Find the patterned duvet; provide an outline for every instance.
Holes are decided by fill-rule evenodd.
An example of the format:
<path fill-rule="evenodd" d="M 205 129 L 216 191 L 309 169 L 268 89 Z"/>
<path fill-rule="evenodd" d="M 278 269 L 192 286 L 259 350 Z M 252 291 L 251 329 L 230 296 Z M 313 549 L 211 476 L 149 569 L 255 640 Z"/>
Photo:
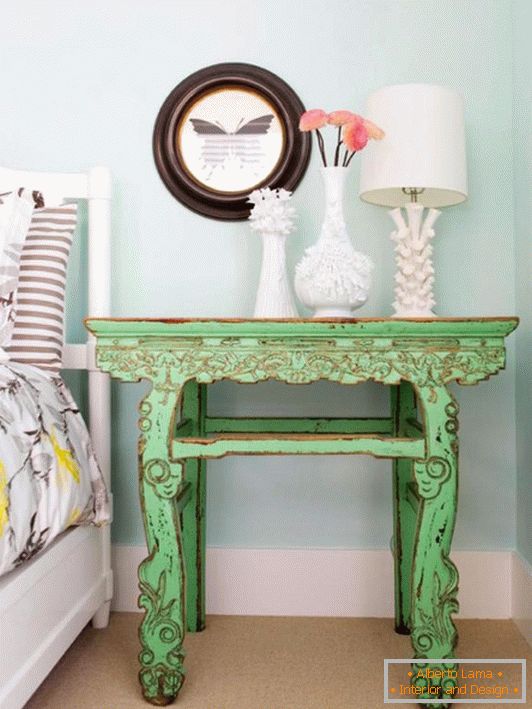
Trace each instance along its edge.
<path fill-rule="evenodd" d="M 68 389 L 62 380 L 45 373 L 32 366 L 9 362 L 0 363 L 0 575 L 18 566 L 44 548 L 61 532 L 71 525 L 105 523 L 109 518 L 107 491 L 97 464 L 86 427 Z"/>

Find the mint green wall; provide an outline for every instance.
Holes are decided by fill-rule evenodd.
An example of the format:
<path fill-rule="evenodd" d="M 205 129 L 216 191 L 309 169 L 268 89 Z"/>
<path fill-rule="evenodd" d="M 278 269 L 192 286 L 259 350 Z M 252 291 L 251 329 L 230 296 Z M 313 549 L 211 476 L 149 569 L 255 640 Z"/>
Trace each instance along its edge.
<path fill-rule="evenodd" d="M 75 170 L 99 163 L 109 165 L 114 173 L 113 291 L 115 316 L 250 316 L 260 261 L 259 242 L 244 223 L 221 223 L 200 218 L 177 203 L 160 183 L 151 155 L 151 129 L 160 104 L 179 80 L 198 68 L 221 61 L 250 61 L 274 71 L 291 84 L 308 107 L 362 109 L 368 93 L 384 84 L 411 81 L 434 82 L 455 87 L 465 96 L 470 176 L 470 199 L 463 205 L 446 210 L 439 221 L 435 252 L 439 313 L 451 315 L 511 314 L 515 311 L 512 185 L 512 5 L 501 0 L 310 0 L 142 1 L 138 0 L 34 2 L 17 7 L 12 3 L 3 8 L 0 29 L 3 98 L 0 125 L 3 163 L 22 168 Z M 371 548 L 387 547 L 391 532 L 391 464 L 366 458 L 234 458 L 210 463 L 208 544 L 232 546 L 323 546 Z M 507 371 L 473 389 L 455 389 L 461 406 L 461 498 L 455 545 L 460 548 L 507 548 L 515 545 L 515 370 L 512 344 Z M 252 389 L 219 383 L 211 392 L 211 411 L 232 413 L 385 414 L 387 405 L 386 392 L 373 385 L 343 390 L 324 384 L 296 390 L 272 383 Z M 143 538 L 136 492 L 135 405 L 143 386 L 115 386 L 113 440 L 115 511 L 114 539 L 122 543 L 140 543 Z M 392 297 L 393 254 L 388 236 L 392 225 L 384 210 L 360 202 L 356 196 L 359 164 L 355 159 L 347 211 L 355 244 L 378 263 L 371 300 L 359 313 L 364 316 L 389 314 Z M 316 151 L 309 172 L 293 199 L 300 215 L 298 231 L 289 240 L 290 267 L 317 236 L 323 208 Z M 84 302 L 73 288 L 74 313 L 81 316 Z"/>
<path fill-rule="evenodd" d="M 514 200 L 516 251 L 516 307 L 522 323 L 517 334 L 516 401 L 517 445 L 517 548 L 532 564 L 532 439 L 531 435 L 532 421 L 532 242 L 531 234 L 532 224 L 532 57 L 529 33 L 532 26 L 532 4 L 527 0 L 517 0 L 514 5 Z"/>

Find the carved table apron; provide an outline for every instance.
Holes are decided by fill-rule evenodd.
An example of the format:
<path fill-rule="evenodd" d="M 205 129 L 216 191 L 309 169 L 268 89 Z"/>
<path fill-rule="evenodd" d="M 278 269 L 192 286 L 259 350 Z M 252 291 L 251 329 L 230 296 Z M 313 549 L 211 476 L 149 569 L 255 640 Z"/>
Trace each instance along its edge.
<path fill-rule="evenodd" d="M 397 320 L 149 320 L 89 319 L 86 326 L 97 337 L 97 365 L 122 381 L 150 380 L 152 388 L 139 405 L 139 460 L 140 496 L 149 555 L 139 567 L 140 605 L 146 611 L 140 627 L 140 679 L 145 699 L 158 706 L 172 703 L 184 680 L 182 645 L 186 627 L 190 632 L 204 629 L 205 619 L 205 459 L 232 454 L 365 454 L 393 459 L 395 598 L 395 625 L 397 632 L 410 633 L 415 658 L 454 658 L 457 635 L 451 615 L 457 611 L 458 572 L 449 557 L 456 515 L 458 440 L 458 407 L 447 387 L 450 381 L 473 385 L 505 367 L 504 338 L 518 325 L 516 318 L 479 318 L 471 319 Z M 269 379 L 300 385 L 323 379 L 349 385 L 371 380 L 391 386 L 391 416 L 383 418 L 259 418 L 251 419 L 208 417 L 206 407 L 206 385 L 224 379 L 250 384 Z"/>

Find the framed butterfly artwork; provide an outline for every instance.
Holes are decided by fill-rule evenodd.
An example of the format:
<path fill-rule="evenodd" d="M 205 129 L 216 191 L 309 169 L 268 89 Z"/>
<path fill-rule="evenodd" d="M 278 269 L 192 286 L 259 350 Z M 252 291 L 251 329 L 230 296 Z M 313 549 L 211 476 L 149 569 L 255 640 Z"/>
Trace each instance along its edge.
<path fill-rule="evenodd" d="M 305 173 L 310 157 L 311 143 L 309 134 L 298 131 L 299 118 L 305 109 L 297 94 L 278 76 L 267 70 L 250 64 L 225 63 L 206 67 L 189 76 L 176 86 L 162 105 L 156 120 L 153 137 L 154 159 L 161 178 L 168 189 L 185 206 L 202 215 L 221 220 L 241 220 L 249 217 L 250 207 L 246 200 L 252 190 L 264 187 L 295 189 Z"/>

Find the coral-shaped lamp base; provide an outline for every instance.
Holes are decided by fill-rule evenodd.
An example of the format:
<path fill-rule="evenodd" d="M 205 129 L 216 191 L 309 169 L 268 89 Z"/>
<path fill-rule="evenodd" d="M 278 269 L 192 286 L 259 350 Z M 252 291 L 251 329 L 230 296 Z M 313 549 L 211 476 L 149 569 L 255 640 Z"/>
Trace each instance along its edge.
<path fill-rule="evenodd" d="M 397 228 L 391 234 L 391 238 L 396 244 L 395 248 L 397 271 L 395 277 L 395 299 L 393 306 L 395 311 L 393 317 L 399 318 L 426 317 L 435 317 L 432 309 L 436 303 L 433 296 L 434 270 L 431 259 L 433 250 L 430 242 L 434 235 L 433 225 L 441 213 L 438 209 L 429 209 L 427 216 L 423 222 L 423 206 L 417 203 L 409 203 L 404 206 L 408 217 L 406 223 L 400 208 L 392 209 L 389 213 Z"/>

